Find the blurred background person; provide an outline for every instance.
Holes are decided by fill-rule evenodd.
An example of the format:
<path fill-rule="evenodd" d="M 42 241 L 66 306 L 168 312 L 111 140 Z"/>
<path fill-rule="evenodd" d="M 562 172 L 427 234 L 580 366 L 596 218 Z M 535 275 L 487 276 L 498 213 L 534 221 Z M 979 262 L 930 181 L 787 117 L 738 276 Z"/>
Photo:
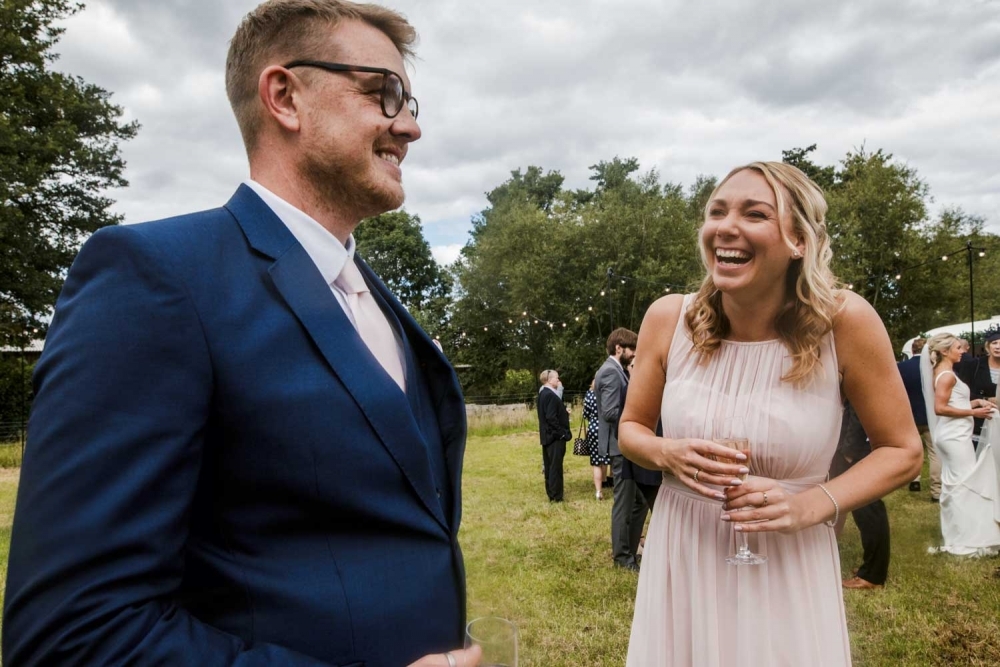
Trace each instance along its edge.
<path fill-rule="evenodd" d="M 920 374 L 920 356 L 927 340 L 921 337 L 915 339 L 911 344 L 911 358 L 897 364 L 907 395 L 912 415 L 920 435 L 925 454 L 928 462 L 930 494 L 931 502 L 939 502 L 941 487 L 941 465 L 934 448 L 933 442 L 927 422 L 927 414 Z M 909 484 L 909 490 L 918 493 L 921 489 L 920 474 Z"/>
<path fill-rule="evenodd" d="M 598 434 L 598 422 L 597 399 L 595 391 L 595 382 L 593 379 L 584 397 L 583 408 L 583 418 L 586 422 L 586 438 L 592 470 L 595 490 L 595 496 L 598 501 L 603 499 L 603 490 L 607 477 L 607 473 L 610 462 L 610 456 L 601 454 L 599 449 Z"/>
<path fill-rule="evenodd" d="M 942 464 L 942 484 L 940 500 L 943 546 L 930 550 L 964 556 L 992 555 L 1000 552 L 1000 526 L 995 519 L 993 502 L 997 492 L 997 474 L 989 443 L 980 444 L 979 458 L 971 445 L 975 418 L 991 419 L 996 408 L 985 399 L 970 399 L 970 389 L 953 371 L 962 356 L 962 340 L 946 333 L 930 337 L 921 358 L 921 376 L 927 408 L 927 417 L 935 447 Z"/>

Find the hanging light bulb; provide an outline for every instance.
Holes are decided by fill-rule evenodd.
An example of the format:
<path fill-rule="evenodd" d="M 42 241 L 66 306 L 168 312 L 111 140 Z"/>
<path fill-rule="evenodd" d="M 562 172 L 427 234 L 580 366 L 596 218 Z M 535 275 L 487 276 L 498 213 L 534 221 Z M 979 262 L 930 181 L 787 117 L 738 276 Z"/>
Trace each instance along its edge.
<path fill-rule="evenodd" d="M 487 332 L 488 331 L 488 327 L 483 326 L 485 327 L 483 328 L 484 332 Z"/>
<path fill-rule="evenodd" d="M 588 307 L 588 311 L 592 312 L 594 307 L 590 306 Z"/>
<path fill-rule="evenodd" d="M 941 259 L 943 260 L 941 261 L 946 261 L 948 260 L 948 256 L 947 255 L 943 255 Z"/>
<path fill-rule="evenodd" d="M 895 277 L 896 280 L 900 280 L 901 279 L 901 275 L 899 274 L 898 273 Z"/>
<path fill-rule="evenodd" d="M 600 296 L 603 297 L 605 296 L 605 292 L 603 289 L 600 293 Z"/>
<path fill-rule="evenodd" d="M 979 257 L 985 257 L 986 254 L 985 251 L 980 251 L 979 253 Z"/>

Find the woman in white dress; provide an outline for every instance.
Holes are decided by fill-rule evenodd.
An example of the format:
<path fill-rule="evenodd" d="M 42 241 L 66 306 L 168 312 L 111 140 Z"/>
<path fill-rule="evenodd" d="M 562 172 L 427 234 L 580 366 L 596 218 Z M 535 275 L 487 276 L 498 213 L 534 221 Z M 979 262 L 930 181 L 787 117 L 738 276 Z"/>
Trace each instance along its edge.
<path fill-rule="evenodd" d="M 942 486 L 940 498 L 941 530 L 945 545 L 930 550 L 964 556 L 996 555 L 1000 549 L 1000 526 L 995 519 L 994 504 L 997 493 L 997 473 L 990 442 L 981 438 L 978 450 L 972 444 L 974 418 L 989 419 L 995 414 L 995 408 L 985 399 L 970 400 L 970 389 L 953 371 L 954 364 L 961 359 L 963 341 L 950 334 L 938 334 L 929 339 L 921 356 L 921 376 L 931 435 L 942 466 Z"/>
<path fill-rule="evenodd" d="M 824 218 L 826 206 L 821 190 L 799 170 L 785 163 L 765 162 L 734 169 L 711 194 L 700 234 L 700 248 L 707 275 L 698 294 L 660 298 L 647 312 L 639 334 L 637 361 L 619 431 L 622 452 L 643 467 L 665 471 L 644 548 L 627 663 L 631 667 L 696 667 L 800 665 L 842 667 L 851 663 L 841 584 L 839 554 L 832 524 L 840 514 L 865 505 L 912 480 L 921 465 L 920 443 L 886 330 L 871 306 L 854 292 L 838 290 L 829 268 L 831 253 Z M 843 475 L 825 482 L 839 436 L 844 395 L 855 406 L 874 451 Z M 718 424 L 732 418 L 744 418 L 752 448 L 749 460 L 711 440 Z M 769 559 L 762 565 L 729 565 L 738 533 L 748 534 L 751 550 Z M 653 430 L 662 416 L 664 437 L 657 437 Z"/>

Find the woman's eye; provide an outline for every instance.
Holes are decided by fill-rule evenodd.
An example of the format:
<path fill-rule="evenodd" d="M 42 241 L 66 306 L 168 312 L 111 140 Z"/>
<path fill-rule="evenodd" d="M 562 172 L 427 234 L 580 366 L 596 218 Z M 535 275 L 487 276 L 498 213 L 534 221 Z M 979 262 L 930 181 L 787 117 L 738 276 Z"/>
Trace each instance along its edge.
<path fill-rule="evenodd" d="M 768 217 L 763 211 L 754 210 L 747 213 L 747 217 L 757 219 L 765 219 Z"/>
<path fill-rule="evenodd" d="M 726 213 L 721 209 L 717 208 L 714 208 L 709 211 L 709 215 L 713 217 L 717 217 L 722 216 Z"/>

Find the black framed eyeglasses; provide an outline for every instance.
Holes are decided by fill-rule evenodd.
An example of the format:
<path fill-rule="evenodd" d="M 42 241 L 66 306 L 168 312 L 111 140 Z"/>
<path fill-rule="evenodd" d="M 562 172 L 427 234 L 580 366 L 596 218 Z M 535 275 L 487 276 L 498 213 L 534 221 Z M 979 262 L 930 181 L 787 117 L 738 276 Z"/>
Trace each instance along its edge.
<path fill-rule="evenodd" d="M 332 72 L 356 72 L 381 74 L 383 77 L 380 102 L 383 114 L 388 118 L 395 118 L 405 105 L 414 119 L 418 117 L 419 107 L 418 101 L 405 89 L 402 78 L 391 70 L 383 68 L 335 63 L 313 60 L 296 60 L 283 66 L 287 69 L 298 67 L 313 67 Z"/>

